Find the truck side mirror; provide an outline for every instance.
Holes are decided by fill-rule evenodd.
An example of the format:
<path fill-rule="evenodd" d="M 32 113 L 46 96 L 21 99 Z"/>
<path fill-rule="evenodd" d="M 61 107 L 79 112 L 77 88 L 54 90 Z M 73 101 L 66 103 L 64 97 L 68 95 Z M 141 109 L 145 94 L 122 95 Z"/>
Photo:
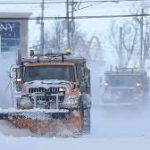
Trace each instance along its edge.
<path fill-rule="evenodd" d="M 19 84 L 22 82 L 21 73 L 21 68 L 19 67 L 15 67 L 17 68 L 13 68 L 13 70 L 15 74 L 14 83 Z"/>

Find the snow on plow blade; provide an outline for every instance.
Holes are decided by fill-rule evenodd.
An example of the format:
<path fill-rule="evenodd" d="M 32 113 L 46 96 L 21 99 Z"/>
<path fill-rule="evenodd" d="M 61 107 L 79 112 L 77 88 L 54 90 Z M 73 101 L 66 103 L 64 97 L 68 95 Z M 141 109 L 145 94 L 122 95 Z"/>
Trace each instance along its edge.
<path fill-rule="evenodd" d="M 22 110 L 10 109 L 12 110 L 6 109 L 0 109 L 0 120 L 7 120 L 11 122 L 15 127 L 20 128 L 24 128 L 28 129 L 33 133 L 37 134 L 37 135 L 56 136 L 73 136 L 80 135 L 81 131 L 82 124 L 81 121 L 81 114 L 75 111 L 71 112 L 68 110 L 56 110 L 58 109 L 52 110 L 33 109 L 27 110 Z"/>
<path fill-rule="evenodd" d="M 55 119 L 63 119 L 67 117 L 68 114 L 69 116 L 69 112 L 68 110 L 64 110 L 60 109 L 62 110 L 56 109 L 52 110 L 32 109 L 26 110 L 10 109 L 0 109 L 0 120 L 18 119 L 30 119 L 35 120 L 40 119 L 38 120 L 50 119 L 54 118 Z"/>

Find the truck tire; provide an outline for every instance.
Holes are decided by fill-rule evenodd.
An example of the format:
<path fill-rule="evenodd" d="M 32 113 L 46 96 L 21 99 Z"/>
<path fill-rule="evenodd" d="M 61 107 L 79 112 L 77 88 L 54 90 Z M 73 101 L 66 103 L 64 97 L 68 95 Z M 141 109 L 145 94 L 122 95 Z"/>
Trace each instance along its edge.
<path fill-rule="evenodd" d="M 148 93 L 145 93 L 143 97 L 142 110 L 146 111 L 145 112 L 149 111 L 149 98 Z"/>
<path fill-rule="evenodd" d="M 144 112 L 148 112 L 149 110 L 149 98 L 147 93 L 144 93 L 143 97 L 142 97 L 140 102 L 138 104 L 137 102 L 137 107 L 139 111 Z"/>
<path fill-rule="evenodd" d="M 90 113 L 90 108 L 86 108 L 88 109 L 84 109 L 83 112 L 83 128 L 82 129 L 83 133 L 90 133 L 91 127 Z"/>
<path fill-rule="evenodd" d="M 80 109 L 80 111 L 82 115 L 82 132 L 85 133 L 90 133 L 91 125 L 91 118 L 90 111 L 90 107 L 89 107 L 86 105 L 85 105 L 83 101 L 85 101 L 84 97 L 85 99 L 85 97 L 82 96 L 80 99 L 79 103 Z"/>

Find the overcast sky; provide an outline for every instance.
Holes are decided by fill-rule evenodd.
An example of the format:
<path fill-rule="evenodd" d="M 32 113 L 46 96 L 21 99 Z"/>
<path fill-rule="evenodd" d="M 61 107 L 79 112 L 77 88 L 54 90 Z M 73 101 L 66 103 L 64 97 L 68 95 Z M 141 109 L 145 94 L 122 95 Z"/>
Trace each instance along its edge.
<path fill-rule="evenodd" d="M 85 3 L 81 4 L 79 8 L 83 8 L 88 6 L 90 7 L 76 11 L 75 14 L 77 16 L 82 16 L 89 15 L 87 16 L 94 15 L 110 15 L 115 14 L 113 15 L 122 14 L 129 14 L 129 12 L 130 10 L 133 14 L 136 7 L 137 8 L 141 6 L 141 3 L 145 5 L 144 6 L 148 5 L 148 2 L 144 1 L 142 2 L 130 2 L 110 3 L 95 3 L 95 5 L 94 6 L 90 6 L 90 5 L 94 3 Z M 112 19 L 86 19 L 82 20 L 77 20 L 78 24 L 79 22 L 83 30 L 84 31 L 89 35 L 91 35 L 95 33 L 97 34 L 101 34 L 101 31 L 107 30 Z M 3 12 L 11 11 L 18 12 L 32 12 L 33 16 L 39 16 L 41 12 L 40 5 L 41 4 L 35 4 L 31 5 L 27 4 L 21 5 L 14 5 L 12 4 L 8 5 L 0 4 L 0 11 Z M 65 4 L 46 4 L 45 7 L 45 16 L 65 16 L 66 12 Z M 8 2 L 40 2 L 40 0 L 8 0 Z M 50 0 L 53 1 L 62 1 L 64 2 L 66 0 Z M 7 0 L 0 0 L 0 2 L 7 2 Z M 87 1 L 85 0 L 77 0 L 80 1 Z M 38 27 L 40 25 L 36 25 L 38 29 Z M 120 21 L 120 18 L 117 20 Z M 31 27 L 33 31 L 35 28 L 34 29 Z"/>

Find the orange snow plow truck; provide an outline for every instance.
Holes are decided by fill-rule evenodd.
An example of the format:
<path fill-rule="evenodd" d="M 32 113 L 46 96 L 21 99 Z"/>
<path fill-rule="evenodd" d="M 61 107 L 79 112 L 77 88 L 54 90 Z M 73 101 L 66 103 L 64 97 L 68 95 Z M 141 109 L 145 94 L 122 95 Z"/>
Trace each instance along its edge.
<path fill-rule="evenodd" d="M 14 75 L 15 91 L 15 109 L 4 109 L 0 110 L 0 120 L 8 120 L 18 128 L 28 128 L 31 132 L 42 135 L 63 135 L 67 136 L 74 135 L 79 135 L 82 133 L 86 133 L 90 132 L 90 110 L 91 106 L 90 93 L 90 72 L 86 65 L 86 60 L 83 58 L 77 58 L 71 57 L 70 50 L 65 53 L 60 53 L 34 54 L 34 51 L 31 51 L 30 58 L 26 59 L 21 59 L 19 65 L 13 69 L 15 76 Z"/>

